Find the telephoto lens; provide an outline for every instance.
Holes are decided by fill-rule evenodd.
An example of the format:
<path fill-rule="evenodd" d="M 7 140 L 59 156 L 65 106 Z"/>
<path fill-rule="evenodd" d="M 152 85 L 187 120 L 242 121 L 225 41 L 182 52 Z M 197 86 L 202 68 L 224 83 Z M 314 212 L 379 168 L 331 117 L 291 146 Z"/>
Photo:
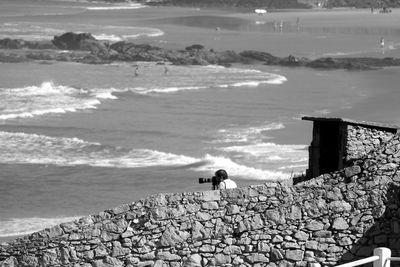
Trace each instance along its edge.
<path fill-rule="evenodd" d="M 210 178 L 199 178 L 199 184 L 206 183 L 211 183 L 212 181 L 212 179 Z"/>

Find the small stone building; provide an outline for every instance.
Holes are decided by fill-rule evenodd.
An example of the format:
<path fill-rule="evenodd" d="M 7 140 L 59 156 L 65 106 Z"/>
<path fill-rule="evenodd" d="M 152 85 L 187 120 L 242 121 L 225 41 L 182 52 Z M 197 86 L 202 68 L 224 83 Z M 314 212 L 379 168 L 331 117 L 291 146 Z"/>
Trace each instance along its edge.
<path fill-rule="evenodd" d="M 310 117 L 302 117 L 303 120 L 313 121 L 313 138 L 309 150 L 309 164 L 306 177 L 311 178 L 327 173 L 339 170 L 351 164 L 352 160 L 357 159 L 373 150 L 377 148 L 384 142 L 386 142 L 399 132 L 398 126 L 362 121 L 356 121 L 342 118 Z"/>

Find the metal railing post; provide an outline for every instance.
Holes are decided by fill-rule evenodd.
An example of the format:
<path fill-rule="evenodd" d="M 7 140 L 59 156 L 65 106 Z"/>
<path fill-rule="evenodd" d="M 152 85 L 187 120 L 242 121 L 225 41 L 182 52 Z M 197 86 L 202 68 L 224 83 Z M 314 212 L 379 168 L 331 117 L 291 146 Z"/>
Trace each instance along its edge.
<path fill-rule="evenodd" d="M 380 248 L 375 248 L 373 253 L 374 255 L 379 257 L 379 260 L 378 260 L 373 263 L 373 267 L 390 267 L 390 262 L 389 258 L 391 257 L 391 250 L 388 248 L 382 247 L 378 247 Z"/>

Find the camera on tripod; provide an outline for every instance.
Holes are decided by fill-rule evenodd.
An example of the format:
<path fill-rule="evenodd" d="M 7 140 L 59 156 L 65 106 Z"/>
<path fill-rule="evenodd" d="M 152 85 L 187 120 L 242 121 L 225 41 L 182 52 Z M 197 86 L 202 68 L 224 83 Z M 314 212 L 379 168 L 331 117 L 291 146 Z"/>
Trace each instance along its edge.
<path fill-rule="evenodd" d="M 223 179 L 222 177 L 213 176 L 212 178 L 199 178 L 199 184 L 208 183 L 212 183 L 213 186 L 215 186 L 219 184 Z"/>

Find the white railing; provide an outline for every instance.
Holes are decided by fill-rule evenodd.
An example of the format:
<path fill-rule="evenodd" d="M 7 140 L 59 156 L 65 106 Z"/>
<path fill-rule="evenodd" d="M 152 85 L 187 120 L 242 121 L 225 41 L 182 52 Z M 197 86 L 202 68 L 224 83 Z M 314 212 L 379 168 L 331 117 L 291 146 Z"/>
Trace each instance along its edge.
<path fill-rule="evenodd" d="M 355 261 L 335 266 L 338 267 L 352 267 L 359 266 L 364 264 L 373 262 L 373 267 L 390 267 L 390 261 L 400 261 L 400 257 L 391 257 L 391 251 L 389 248 L 382 247 L 374 249 L 373 256 Z"/>

